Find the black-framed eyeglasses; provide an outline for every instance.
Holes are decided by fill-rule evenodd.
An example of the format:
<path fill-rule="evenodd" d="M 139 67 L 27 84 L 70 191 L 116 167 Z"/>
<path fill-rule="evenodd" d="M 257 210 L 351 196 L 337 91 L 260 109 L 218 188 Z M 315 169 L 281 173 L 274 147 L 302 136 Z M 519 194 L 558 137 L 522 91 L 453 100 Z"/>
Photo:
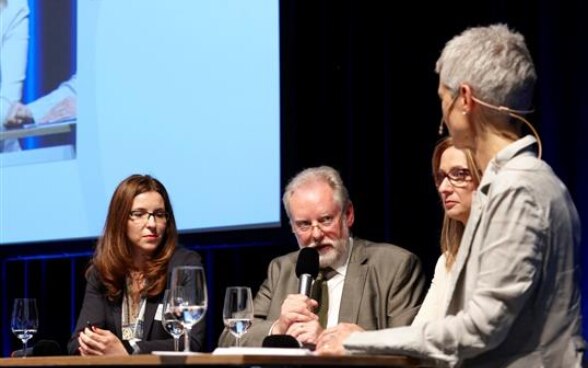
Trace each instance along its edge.
<path fill-rule="evenodd" d="M 134 210 L 129 212 L 129 217 L 133 222 L 140 223 L 147 223 L 152 215 L 156 223 L 166 223 L 169 217 L 169 213 L 162 211 L 158 211 L 150 212 L 143 210 Z"/>
<path fill-rule="evenodd" d="M 434 177 L 436 187 L 439 187 L 445 178 L 447 178 L 450 184 L 454 187 L 461 188 L 467 186 L 468 183 L 472 181 L 472 176 L 470 170 L 466 168 L 458 167 L 452 167 L 447 173 L 442 170 L 438 170 Z"/>
<path fill-rule="evenodd" d="M 316 227 L 322 231 L 326 231 L 330 230 L 338 223 L 342 216 L 342 210 L 335 215 L 325 215 L 314 221 L 303 220 L 291 222 L 295 231 L 302 234 L 309 233 Z"/>

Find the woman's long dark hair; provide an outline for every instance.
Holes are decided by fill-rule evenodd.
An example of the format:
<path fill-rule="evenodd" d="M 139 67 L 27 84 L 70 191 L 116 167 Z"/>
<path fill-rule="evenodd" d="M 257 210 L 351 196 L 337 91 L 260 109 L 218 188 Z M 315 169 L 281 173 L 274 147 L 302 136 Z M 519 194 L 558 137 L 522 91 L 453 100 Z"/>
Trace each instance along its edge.
<path fill-rule="evenodd" d="M 167 191 L 161 182 L 151 176 L 135 174 L 128 177 L 119 184 L 114 193 L 110 203 L 103 234 L 98 243 L 91 264 L 98 272 L 106 289 L 107 298 L 112 301 L 120 299 L 124 290 L 126 279 L 130 272 L 136 269 L 133 263 L 132 246 L 127 236 L 129 217 L 134 198 L 139 194 L 154 191 L 160 194 L 164 201 L 165 209 L 169 215 L 161 242 L 152 256 L 141 271 L 146 282 L 142 292 L 144 296 L 150 297 L 160 294 L 166 288 L 168 263 L 177 245 L 177 229 L 173 209 Z"/>

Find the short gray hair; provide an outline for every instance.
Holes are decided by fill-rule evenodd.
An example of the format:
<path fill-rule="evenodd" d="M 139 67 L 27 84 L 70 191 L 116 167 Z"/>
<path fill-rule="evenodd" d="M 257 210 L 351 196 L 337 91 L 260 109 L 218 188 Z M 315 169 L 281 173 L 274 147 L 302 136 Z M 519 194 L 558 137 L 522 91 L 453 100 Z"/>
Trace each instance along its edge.
<path fill-rule="evenodd" d="M 291 217 L 289 204 L 289 200 L 295 190 L 307 183 L 315 181 L 328 183 L 327 184 L 333 189 L 335 202 L 338 203 L 341 209 L 344 210 L 349 202 L 349 196 L 348 191 L 343 182 L 338 171 L 331 167 L 327 166 L 322 166 L 318 167 L 308 168 L 298 173 L 295 177 L 290 180 L 285 189 L 282 199 L 288 217 Z"/>
<path fill-rule="evenodd" d="M 537 78 L 533 62 L 522 35 L 509 29 L 505 24 L 497 24 L 484 27 L 478 27 L 470 28 L 447 42 L 436 64 L 436 71 L 439 75 L 440 83 L 444 85 L 455 94 L 461 84 L 466 84 L 472 87 L 474 95 L 483 101 L 517 110 L 527 110 L 531 105 L 534 86 Z"/>

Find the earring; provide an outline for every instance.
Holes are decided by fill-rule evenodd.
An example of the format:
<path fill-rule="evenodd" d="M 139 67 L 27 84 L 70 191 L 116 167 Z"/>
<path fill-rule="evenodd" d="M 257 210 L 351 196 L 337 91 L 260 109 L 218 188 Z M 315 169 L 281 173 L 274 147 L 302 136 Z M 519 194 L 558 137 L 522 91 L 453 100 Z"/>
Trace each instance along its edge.
<path fill-rule="evenodd" d="M 464 110 L 462 111 L 462 115 L 464 115 L 464 116 L 468 114 L 468 111 Z"/>
<path fill-rule="evenodd" d="M 440 124 L 438 130 L 438 134 L 439 136 L 443 135 L 444 127 L 444 122 L 443 117 L 440 122 Z"/>

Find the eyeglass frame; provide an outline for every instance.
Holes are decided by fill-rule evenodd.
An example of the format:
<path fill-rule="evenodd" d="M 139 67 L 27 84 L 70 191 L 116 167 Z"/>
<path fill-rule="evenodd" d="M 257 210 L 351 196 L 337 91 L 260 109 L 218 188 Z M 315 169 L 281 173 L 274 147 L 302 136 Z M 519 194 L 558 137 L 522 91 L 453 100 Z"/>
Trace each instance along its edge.
<path fill-rule="evenodd" d="M 137 223 L 148 223 L 150 218 L 153 217 L 155 223 L 166 224 L 170 214 L 166 211 L 157 210 L 152 212 L 147 211 L 143 210 L 131 210 L 129 213 L 129 218 L 132 222 Z"/>
<path fill-rule="evenodd" d="M 300 224 L 303 222 L 308 222 L 308 220 L 294 221 L 290 221 L 294 232 L 301 234 L 311 234 L 315 227 L 319 229 L 323 233 L 332 229 L 332 227 L 343 219 L 343 210 L 339 210 L 336 215 L 327 215 L 321 216 L 318 220 L 314 220 L 309 224 Z M 314 221 L 317 224 L 313 224 Z M 305 228 L 301 228 L 302 225 Z M 307 228 L 304 226 L 308 226 Z"/>
<path fill-rule="evenodd" d="M 473 181 L 473 177 L 471 171 L 467 168 L 462 167 L 458 166 L 453 166 L 447 173 L 440 169 L 436 172 L 433 178 L 436 186 L 438 189 L 446 178 L 449 181 L 450 185 L 456 188 L 463 188 L 467 186 L 467 184 Z"/>

